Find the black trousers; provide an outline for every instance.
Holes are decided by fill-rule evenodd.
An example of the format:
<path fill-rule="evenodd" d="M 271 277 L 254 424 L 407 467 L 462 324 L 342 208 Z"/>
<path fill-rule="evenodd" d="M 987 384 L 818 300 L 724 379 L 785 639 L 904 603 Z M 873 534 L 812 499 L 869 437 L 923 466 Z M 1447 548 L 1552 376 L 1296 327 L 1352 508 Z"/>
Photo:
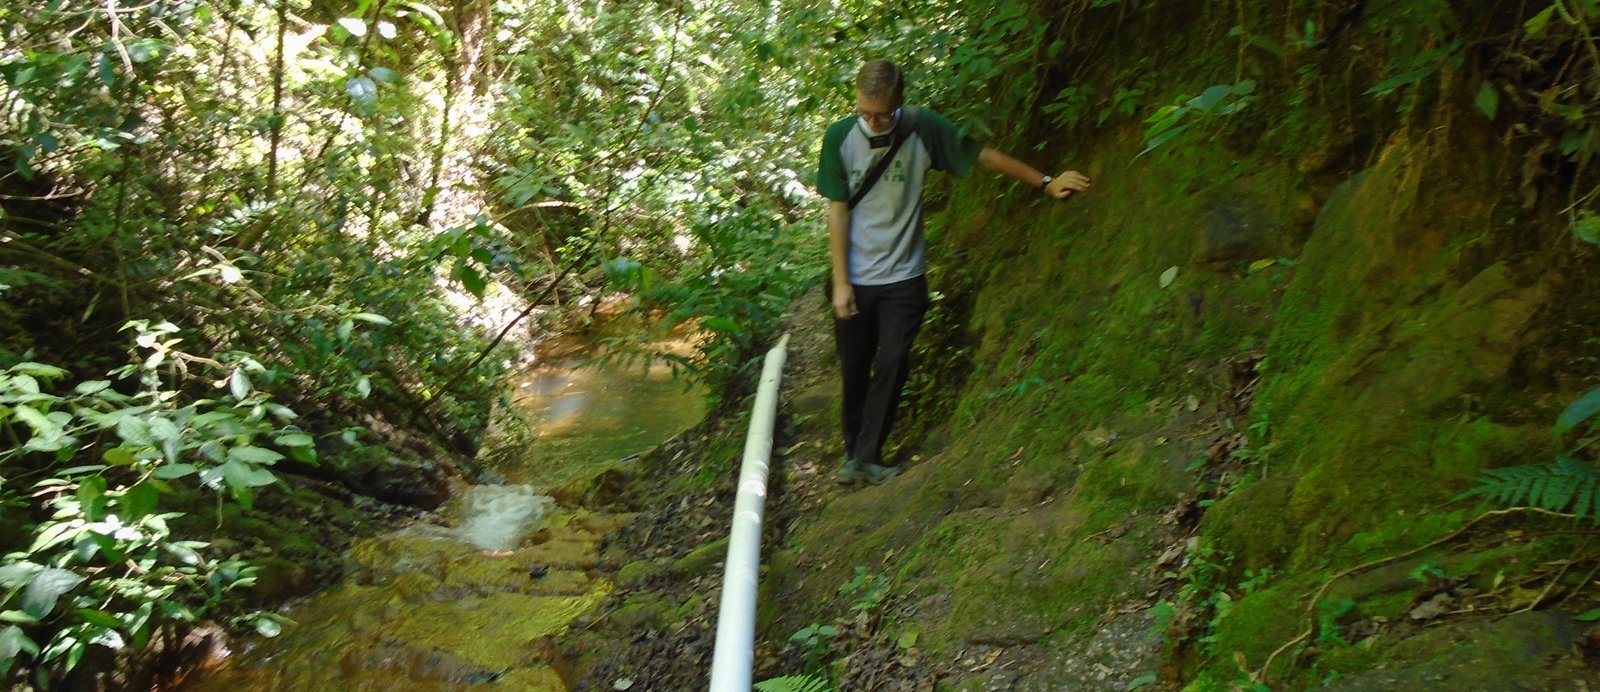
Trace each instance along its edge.
<path fill-rule="evenodd" d="M 858 461 L 882 464 L 882 447 L 890 432 L 909 372 L 911 347 L 930 305 L 926 277 L 919 277 L 887 285 L 853 287 L 858 313 L 854 318 L 834 321 L 836 344 L 843 375 L 843 424 L 847 455 Z"/>

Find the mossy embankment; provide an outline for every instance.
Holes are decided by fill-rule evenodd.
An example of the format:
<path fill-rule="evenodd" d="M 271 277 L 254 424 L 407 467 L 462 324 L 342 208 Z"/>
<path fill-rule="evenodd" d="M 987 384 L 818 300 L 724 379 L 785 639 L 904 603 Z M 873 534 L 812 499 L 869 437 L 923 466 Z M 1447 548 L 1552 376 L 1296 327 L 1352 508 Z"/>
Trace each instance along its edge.
<path fill-rule="evenodd" d="M 1064 124 L 1030 110 L 1001 146 L 1090 174 L 1096 187 L 1062 205 L 984 177 L 951 183 L 929 215 L 933 289 L 941 293 L 918 366 L 937 375 L 923 386 L 904 446 L 908 472 L 888 485 L 839 495 L 797 528 L 786 548 L 805 558 L 788 582 L 818 601 L 813 612 L 780 617 L 765 630 L 774 642 L 816 617 L 844 610 L 834 592 L 857 564 L 893 577 L 893 591 L 917 606 L 883 627 L 891 637 L 911 631 L 933 658 L 956 661 L 945 681 L 958 687 L 1086 688 L 1158 674 L 1163 685 L 1215 689 L 1254 679 L 1297 689 L 1386 668 L 1400 681 L 1481 663 L 1498 680 L 1523 685 L 1581 675 L 1570 653 L 1588 628 L 1571 617 L 1593 603 L 1594 545 L 1527 518 L 1488 518 L 1431 549 L 1407 555 L 1464 527 L 1489 506 L 1454 500 L 1484 469 L 1550 458 L 1554 415 L 1594 382 L 1593 339 L 1600 335 L 1594 248 L 1574 243 L 1561 210 L 1580 171 L 1556 163 L 1507 102 L 1492 120 L 1474 98 L 1483 83 L 1515 94 L 1505 81 L 1549 79 L 1508 69 L 1490 44 L 1521 29 L 1513 8 L 1456 9 L 1408 3 L 1237 8 L 1186 3 L 1160 10 L 1119 7 L 1066 17 L 1067 50 L 1044 66 L 1042 102 L 1066 86 L 1141 89 L 1141 115 L 1222 82 L 1256 81 L 1258 97 L 1234 116 L 1209 116 L 1142 157 L 1144 125 L 1132 117 Z M 1408 58 L 1402 27 L 1439 22 L 1470 48 L 1393 95 L 1367 93 Z M 1472 631 L 1484 616 L 1528 608 L 1542 617 L 1500 620 L 1506 652 L 1465 655 L 1483 639 L 1438 633 Z M 1417 613 L 1415 607 L 1445 593 L 1454 614 Z M 1450 679 L 1476 689 L 1472 671 Z"/>
<path fill-rule="evenodd" d="M 1095 187 L 1063 204 L 983 174 L 937 184 L 927 214 L 934 298 L 895 455 L 907 472 L 877 488 L 830 489 L 826 476 L 841 457 L 826 319 L 815 302 L 797 306 L 776 487 L 765 590 L 790 597 L 761 611 L 757 672 L 779 674 L 827 660 L 841 687 L 982 689 L 1244 688 L 1501 689 L 1594 680 L 1595 629 L 1574 616 L 1596 606 L 1598 553 L 1590 526 L 1458 498 L 1485 469 L 1549 460 L 1554 416 L 1600 378 L 1593 356 L 1600 330 L 1596 248 L 1572 240 L 1572 206 L 1596 181 L 1574 155 L 1590 130 L 1551 106 L 1593 89 L 1578 32 L 1533 41 L 1517 8 L 1414 3 L 1179 4 L 1083 3 L 1035 8 L 1051 28 L 1016 82 L 1039 87 L 1007 121 L 997 145 L 1035 162 L 1086 171 Z M 694 543 L 654 547 L 657 565 L 623 589 L 621 607 L 690 598 L 642 635 L 599 626 L 600 640 L 626 635 L 652 642 L 639 651 L 684 653 L 672 676 L 703 672 L 714 589 L 665 569 L 690 554 Z M 652 465 L 678 507 L 727 507 L 738 426 L 722 425 L 713 446 Z M 1144 116 L 1222 83 L 1237 98 L 1232 115 L 1189 113 L 1186 130 L 1149 150 Z M 805 653 L 789 636 L 810 624 L 833 622 L 843 630 Z M 662 520 L 680 535 L 713 537 L 695 509 L 690 520 Z M 888 579 L 882 594 L 840 588 L 860 582 L 858 569 Z M 622 662 L 598 668 L 615 676 L 649 668 Z"/>

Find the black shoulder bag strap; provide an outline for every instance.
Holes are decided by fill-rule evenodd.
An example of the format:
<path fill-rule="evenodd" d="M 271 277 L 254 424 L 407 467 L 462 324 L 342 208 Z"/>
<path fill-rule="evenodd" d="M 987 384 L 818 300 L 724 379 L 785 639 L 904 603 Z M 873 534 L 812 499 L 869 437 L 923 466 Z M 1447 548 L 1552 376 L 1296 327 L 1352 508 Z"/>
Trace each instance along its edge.
<path fill-rule="evenodd" d="M 915 130 L 920 109 L 916 106 L 905 106 L 893 134 L 893 141 L 887 153 L 867 171 L 858 190 L 852 195 L 848 202 L 848 207 L 853 210 L 878 181 L 897 154 L 902 145 Z"/>

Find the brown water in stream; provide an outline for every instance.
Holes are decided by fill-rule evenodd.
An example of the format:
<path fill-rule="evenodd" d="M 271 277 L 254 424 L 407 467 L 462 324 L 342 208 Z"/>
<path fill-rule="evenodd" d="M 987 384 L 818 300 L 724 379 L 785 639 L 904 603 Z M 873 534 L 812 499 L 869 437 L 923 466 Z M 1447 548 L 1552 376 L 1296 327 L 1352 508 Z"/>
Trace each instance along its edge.
<path fill-rule="evenodd" d="M 500 485 L 460 486 L 446 509 L 409 527 L 354 543 L 346 556 L 346 581 L 282 611 L 292 621 L 278 638 L 241 642 L 223 670 L 187 688 L 200 691 L 293 690 L 458 690 L 490 682 L 506 690 L 566 690 L 561 678 L 543 660 L 534 642 L 563 632 L 573 620 L 602 601 L 612 588 L 609 578 L 594 569 L 602 537 L 629 518 L 560 507 L 539 492 L 595 474 L 688 428 L 704 415 L 704 394 L 686 389 L 666 368 L 582 368 L 572 359 L 522 370 L 512 380 L 511 399 L 527 420 L 527 430 L 490 441 L 490 474 L 503 479 Z"/>

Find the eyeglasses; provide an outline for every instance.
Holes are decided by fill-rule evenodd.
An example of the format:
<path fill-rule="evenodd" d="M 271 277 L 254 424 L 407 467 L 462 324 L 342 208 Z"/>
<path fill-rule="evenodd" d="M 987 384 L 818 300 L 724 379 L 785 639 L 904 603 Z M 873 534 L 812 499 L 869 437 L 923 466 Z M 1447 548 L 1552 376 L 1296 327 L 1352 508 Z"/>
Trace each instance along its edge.
<path fill-rule="evenodd" d="M 880 122 L 891 119 L 897 119 L 900 115 L 901 109 L 897 108 L 891 112 L 873 112 L 858 108 L 857 112 L 859 116 L 871 122 Z"/>

